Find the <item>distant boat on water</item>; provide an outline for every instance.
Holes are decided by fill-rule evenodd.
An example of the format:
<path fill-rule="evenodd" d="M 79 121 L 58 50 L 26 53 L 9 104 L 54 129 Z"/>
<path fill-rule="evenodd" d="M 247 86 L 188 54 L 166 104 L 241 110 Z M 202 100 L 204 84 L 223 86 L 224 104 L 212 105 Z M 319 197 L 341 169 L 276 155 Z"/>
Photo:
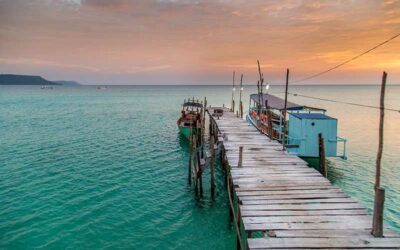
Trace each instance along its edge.
<path fill-rule="evenodd" d="M 51 89 L 52 91 L 53 87 L 54 86 L 43 85 L 45 86 L 41 86 L 41 89 L 46 90 L 44 89 L 49 89 L 50 90 Z"/>
<path fill-rule="evenodd" d="M 98 86 L 97 89 L 100 90 L 106 90 L 107 88 L 107 86 Z"/>

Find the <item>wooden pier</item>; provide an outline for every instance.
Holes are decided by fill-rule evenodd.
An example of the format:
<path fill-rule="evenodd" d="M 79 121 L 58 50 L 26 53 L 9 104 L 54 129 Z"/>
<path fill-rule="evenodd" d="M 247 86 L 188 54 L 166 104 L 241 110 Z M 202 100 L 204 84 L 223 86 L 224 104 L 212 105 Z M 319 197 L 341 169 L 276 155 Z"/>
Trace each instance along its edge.
<path fill-rule="evenodd" d="M 223 116 L 216 118 L 211 115 L 215 108 L 209 108 L 211 134 L 222 144 L 222 160 L 226 170 L 232 215 L 237 234 L 238 248 L 259 249 L 306 249 L 347 248 L 400 249 L 400 235 L 384 227 L 384 238 L 378 238 L 371 235 L 372 223 L 372 217 L 366 209 L 338 188 L 334 186 L 316 170 L 308 166 L 306 162 L 300 158 L 282 150 L 282 145 L 276 141 L 271 140 L 237 115 L 225 108 Z M 233 209 L 233 197 L 237 198 L 237 208 Z M 244 237 L 247 242 L 242 242 Z"/>

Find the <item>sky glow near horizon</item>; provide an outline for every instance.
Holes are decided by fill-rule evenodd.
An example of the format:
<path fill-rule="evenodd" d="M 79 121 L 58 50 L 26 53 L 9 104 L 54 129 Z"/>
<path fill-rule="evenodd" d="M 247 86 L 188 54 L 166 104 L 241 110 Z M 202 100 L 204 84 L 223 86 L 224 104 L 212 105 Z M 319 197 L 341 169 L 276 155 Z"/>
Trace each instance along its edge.
<path fill-rule="evenodd" d="M 112 1 L 102 0 L 0 0 L 0 73 L 32 74 L 39 75 L 51 80 L 74 80 L 87 84 L 231 84 L 234 69 L 238 77 L 243 72 L 245 84 L 255 83 L 257 76 L 257 59 L 259 59 L 266 81 L 273 84 L 284 82 L 286 67 L 291 69 L 291 79 L 296 80 L 327 69 L 368 49 L 400 32 L 400 0 L 342 0 L 320 1 L 294 0 L 271 1 L 265 0 L 139 0 L 135 1 L 119 0 Z M 388 71 L 388 84 L 400 84 L 400 37 L 361 58 L 329 74 L 301 83 L 306 84 L 379 84 L 383 70 Z"/>

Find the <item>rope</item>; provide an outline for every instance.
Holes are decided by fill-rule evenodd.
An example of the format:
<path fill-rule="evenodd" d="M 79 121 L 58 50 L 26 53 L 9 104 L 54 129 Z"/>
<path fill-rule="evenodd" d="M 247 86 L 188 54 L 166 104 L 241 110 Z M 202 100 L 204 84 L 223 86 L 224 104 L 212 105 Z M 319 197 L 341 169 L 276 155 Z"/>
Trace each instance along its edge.
<path fill-rule="evenodd" d="M 290 82 L 291 83 L 296 83 L 305 81 L 319 76 L 329 72 L 338 68 L 357 59 L 370 52 L 378 48 L 400 36 L 400 33 L 397 34 L 386 40 L 365 51 L 360 54 L 353 57 L 333 67 L 323 71 L 304 78 L 302 79 Z"/>
<path fill-rule="evenodd" d="M 395 34 L 395 35 L 384 41 L 361 53 L 335 66 L 323 71 L 306 77 L 298 80 L 293 81 L 289 81 L 289 83 L 296 83 L 303 82 L 310 79 L 320 76 L 336 69 L 357 59 L 386 44 L 400 36 L 400 33 Z M 251 85 L 254 83 L 244 83 L 244 85 Z M 284 83 L 278 83 L 281 84 L 286 84 Z M 275 84 L 277 83 L 272 83 Z"/>
<path fill-rule="evenodd" d="M 288 91 L 288 94 L 290 94 L 294 96 L 298 96 L 306 98 L 318 100 L 330 102 L 345 104 L 355 106 L 369 108 L 377 109 L 381 109 L 381 107 L 374 106 L 370 105 L 359 104 L 357 103 L 347 102 L 335 100 L 323 98 L 316 97 L 310 96 L 294 93 L 289 93 Z M 385 110 L 389 111 L 398 112 L 400 113 L 400 108 L 399 110 L 391 108 L 382 108 Z"/>

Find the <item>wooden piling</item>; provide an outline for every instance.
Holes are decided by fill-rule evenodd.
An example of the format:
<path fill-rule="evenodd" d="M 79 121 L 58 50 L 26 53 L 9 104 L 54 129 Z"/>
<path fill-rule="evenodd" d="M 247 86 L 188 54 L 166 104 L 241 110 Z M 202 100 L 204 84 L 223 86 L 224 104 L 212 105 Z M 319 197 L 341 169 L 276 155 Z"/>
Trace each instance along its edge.
<path fill-rule="evenodd" d="M 188 181 L 189 185 L 191 185 L 191 181 L 192 177 L 191 178 L 192 168 L 192 163 L 193 147 L 193 137 L 192 126 L 190 126 L 190 130 L 189 143 L 189 155 L 188 172 Z"/>
<path fill-rule="evenodd" d="M 233 188 L 232 181 L 228 172 L 226 175 L 227 182 L 228 194 L 228 203 L 230 204 L 229 215 L 229 220 L 230 222 L 234 220 L 234 216 L 233 203 L 232 199 L 233 195 Z"/>
<path fill-rule="evenodd" d="M 288 89 L 289 79 L 289 69 L 287 69 L 286 75 L 286 79 L 285 96 L 284 112 L 283 121 L 283 131 L 282 142 L 283 150 L 285 150 L 286 142 L 286 137 L 287 129 L 286 122 L 287 104 Z"/>
<path fill-rule="evenodd" d="M 239 149 L 239 158 L 238 167 L 241 168 L 243 164 L 243 146 L 240 146 Z"/>
<path fill-rule="evenodd" d="M 211 139 L 210 146 L 211 153 L 210 168 L 210 175 L 211 187 L 211 191 L 212 197 L 214 197 L 215 191 L 214 167 L 215 155 L 214 140 L 213 136 Z"/>
<path fill-rule="evenodd" d="M 328 177 L 328 172 L 326 162 L 325 148 L 324 144 L 324 140 L 321 133 L 319 133 L 318 136 L 319 154 L 319 166 L 321 174 L 326 178 Z"/>
<path fill-rule="evenodd" d="M 377 157 L 376 164 L 375 189 L 374 210 L 373 217 L 373 221 L 372 234 L 376 237 L 383 237 L 383 217 L 385 190 L 380 187 L 381 163 L 382 153 L 383 149 L 384 123 L 385 93 L 386 85 L 387 73 L 383 72 L 381 87 L 380 100 L 380 111 L 379 134 L 379 141 Z"/>
<path fill-rule="evenodd" d="M 193 136 L 193 147 L 192 147 L 194 152 L 193 157 L 193 175 L 194 179 L 195 189 L 196 195 L 198 192 L 199 185 L 198 178 L 198 171 L 199 167 L 197 159 L 197 146 L 196 136 Z"/>
<path fill-rule="evenodd" d="M 375 191 L 374 213 L 373 216 L 372 235 L 376 237 L 383 237 L 383 217 L 384 207 L 385 193 L 385 189 L 380 187 L 378 187 Z"/>
<path fill-rule="evenodd" d="M 218 128 L 216 123 L 214 121 L 214 140 L 215 142 L 218 141 Z M 219 119 L 219 116 L 218 117 Z"/>
<path fill-rule="evenodd" d="M 242 250 L 241 240 L 242 234 L 241 216 L 240 206 L 239 201 L 237 201 L 237 217 L 236 215 L 237 222 L 236 220 L 237 226 L 237 244 L 237 248 L 238 250 Z"/>
<path fill-rule="evenodd" d="M 212 122 L 213 122 L 211 118 L 209 120 L 209 139 L 210 137 L 210 140 L 213 135 L 213 126 Z"/>
<path fill-rule="evenodd" d="M 200 152 L 197 152 L 197 156 L 198 156 L 197 160 L 198 166 L 198 177 L 199 181 L 200 195 L 203 195 L 203 190 L 202 173 L 203 172 L 202 169 L 201 160 L 200 156 Z"/>

